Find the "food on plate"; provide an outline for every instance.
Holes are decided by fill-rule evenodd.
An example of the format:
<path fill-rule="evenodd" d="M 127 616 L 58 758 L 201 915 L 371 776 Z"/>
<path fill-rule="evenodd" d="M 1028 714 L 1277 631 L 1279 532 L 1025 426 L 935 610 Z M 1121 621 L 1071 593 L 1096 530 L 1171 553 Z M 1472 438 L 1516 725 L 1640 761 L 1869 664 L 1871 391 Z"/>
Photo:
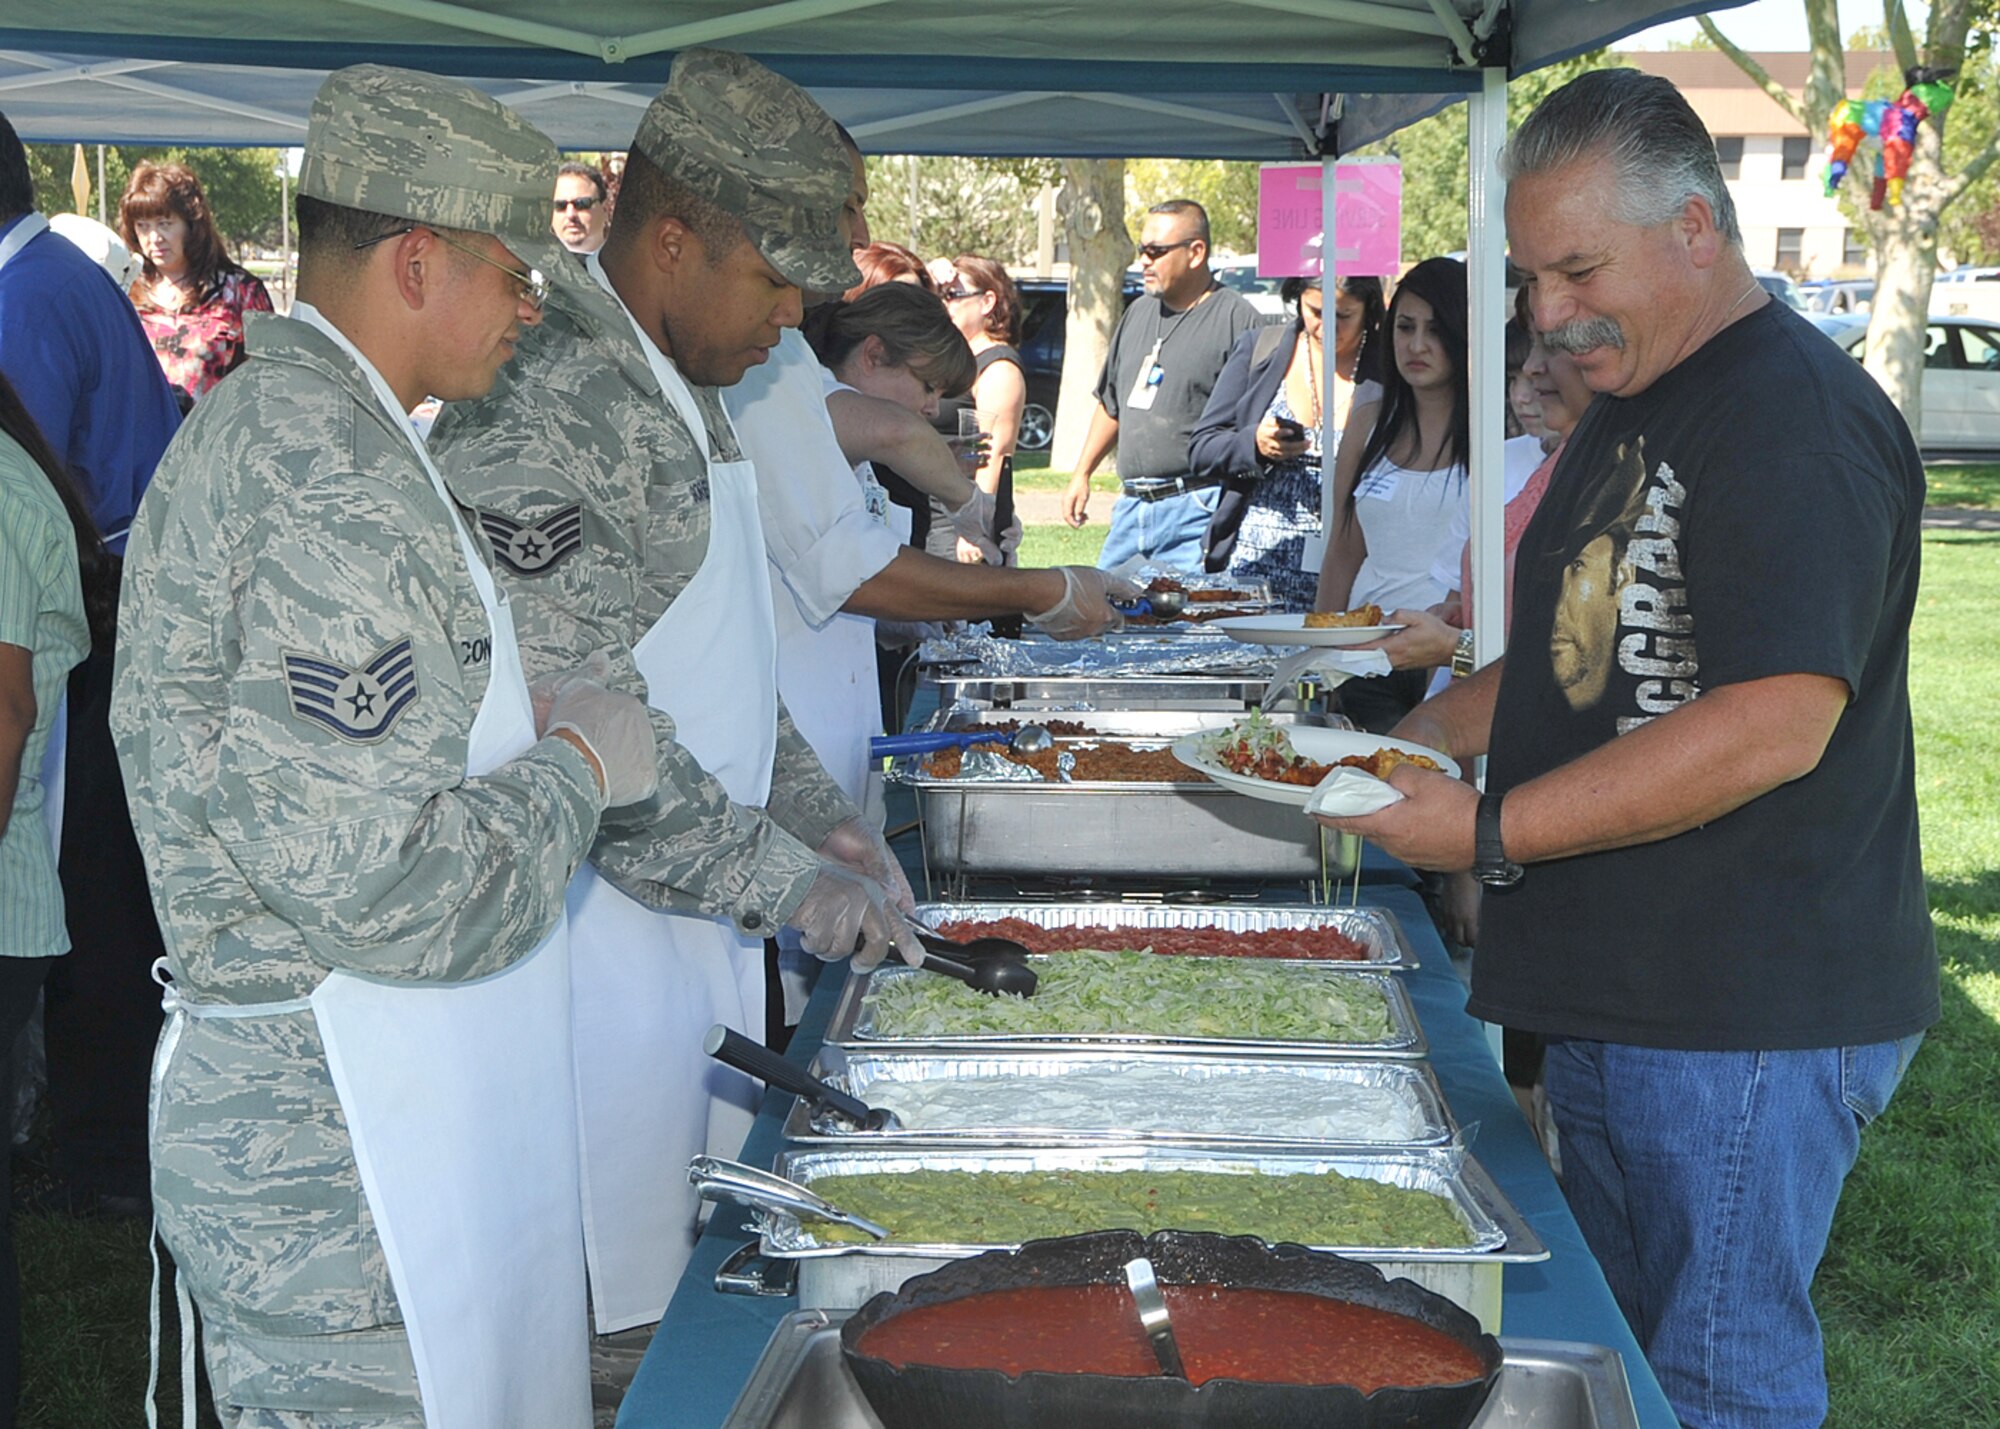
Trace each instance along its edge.
<path fill-rule="evenodd" d="M 1459 1248 L 1472 1240 L 1451 1203 L 1431 1192 L 1333 1172 L 1283 1173 L 1170 1170 L 1093 1171 L 1062 1168 L 1024 1171 L 911 1170 L 828 1174 L 811 1179 L 811 1189 L 841 1209 L 875 1221 L 889 1230 L 891 1241 L 913 1244 L 1011 1245 L 1034 1239 L 1108 1229 L 1205 1231 L 1320 1246 L 1362 1248 Z M 812 1222 L 809 1233 L 820 1242 L 867 1242 L 874 1238 L 851 1227 Z"/>
<path fill-rule="evenodd" d="M 1338 612 L 1313 612 L 1306 615 L 1303 624 L 1307 629 L 1371 627 L 1383 624 L 1384 612 L 1378 604 L 1370 603 L 1348 611 Z"/>
<path fill-rule="evenodd" d="M 1173 754 L 1170 746 L 1145 748 L 1118 741 L 1096 740 L 1070 743 L 1028 754 L 999 743 L 972 746 L 999 754 L 1014 763 L 1035 769 L 1046 782 L 1064 782 L 1060 762 L 1066 754 L 1075 760 L 1069 778 L 1076 781 L 1177 783 L 1190 779 L 1188 770 Z M 922 767 L 925 776 L 937 779 L 951 779 L 960 776 L 965 751 L 953 748 L 931 754 Z"/>
<path fill-rule="evenodd" d="M 1170 1065 L 1138 1062 L 1054 1066 L 1045 1074 L 1029 1073 L 1006 1063 L 994 1070 L 916 1077 L 875 1076 L 855 1091 L 868 1105 L 892 1111 L 911 1132 L 1033 1128 L 1114 1133 L 1140 1132 L 1263 1137 L 1279 1140 L 1409 1143 L 1424 1135 L 1422 1112 L 1408 1092 L 1370 1080 L 1366 1072 L 1291 1069 L 1284 1066 Z"/>
<path fill-rule="evenodd" d="M 1326 1296 L 1295 1291 L 1213 1284 L 1162 1284 L 1188 1382 L 1199 1386 L 1212 1379 L 1295 1385 L 1351 1385 L 1365 1394 L 1387 1386 L 1418 1387 L 1458 1384 L 1483 1377 L 1487 1369 L 1480 1355 L 1451 1336 L 1409 1316 Z M 918 1363 L 950 1369 L 993 1369 L 1012 1376 L 1033 1372 L 1152 1377 L 1160 1370 L 1126 1286 L 1103 1283 L 1080 1285 L 1032 1285 L 992 1290 L 905 1309 L 865 1332 L 857 1350 L 900 1367 Z"/>
<path fill-rule="evenodd" d="M 1143 951 L 1165 955 L 1356 961 L 1368 959 L 1370 948 L 1333 927 L 1289 928 L 1235 931 L 1214 927 L 1137 927 L 1043 926 L 1018 917 L 984 921 L 956 920 L 938 925 L 939 934 L 962 943 L 978 937 L 999 937 L 1021 944 L 1032 952 L 1045 953 L 1086 950 Z"/>
<path fill-rule="evenodd" d="M 1386 746 L 1365 755 L 1348 755 L 1327 764 L 1312 760 L 1298 753 L 1284 729 L 1271 722 L 1260 710 L 1224 729 L 1202 737 L 1199 747 L 1201 755 L 1233 773 L 1269 782 L 1315 787 L 1335 768 L 1352 767 L 1385 781 L 1392 769 L 1404 763 L 1442 773 L 1441 766 L 1429 757 Z"/>
<path fill-rule="evenodd" d="M 1133 952 L 1078 952 L 1035 961 L 1039 982 L 1034 998 L 989 995 L 952 980 L 907 969 L 889 969 L 874 976 L 865 999 L 874 1038 L 907 1039 L 985 1035 L 1116 1035 L 1354 1043 L 1382 1043 L 1391 1033 L 1387 998 L 1375 979 L 1352 973 L 1228 959 L 1160 958 Z"/>

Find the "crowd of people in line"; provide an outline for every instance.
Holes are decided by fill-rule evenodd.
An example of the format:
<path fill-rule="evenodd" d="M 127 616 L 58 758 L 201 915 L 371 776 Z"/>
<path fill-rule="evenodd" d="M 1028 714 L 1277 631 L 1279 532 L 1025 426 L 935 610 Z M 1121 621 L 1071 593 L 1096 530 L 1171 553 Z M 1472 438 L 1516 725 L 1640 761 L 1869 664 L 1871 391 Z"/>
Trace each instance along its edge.
<path fill-rule="evenodd" d="M 0 1045 L 46 1000 L 49 1094 L 70 1207 L 152 1215 L 196 1307 L 216 1409 L 227 1429 L 588 1424 L 594 1348 L 659 1320 L 697 1228 L 688 1157 L 741 1145 L 756 1088 L 702 1053 L 712 1024 L 779 1041 L 818 962 L 920 961 L 910 888 L 884 838 L 866 741 L 899 718 L 903 654 L 938 622 L 1016 617 L 1063 641 L 1116 629 L 1134 563 L 1247 574 L 1295 609 L 1382 605 L 1392 673 L 1341 688 L 1354 720 L 1487 765 L 1486 788 L 1403 769 L 1389 810 L 1337 824 L 1458 883 L 1477 1015 L 1543 1039 L 1570 1203 L 1676 1410 L 1689 1425 L 1816 1424 L 1826 1396 L 1809 1287 L 1861 1126 L 1885 1105 L 1939 1002 L 1918 850 L 1905 673 L 1923 476 L 1907 430 L 1874 385 L 1754 283 L 1707 134 L 1670 85 L 1625 70 L 1587 74 L 1538 107 L 1508 147 L 1510 248 L 1523 280 L 1510 337 L 1506 573 L 1512 655 L 1472 672 L 1467 636 L 1468 320 L 1464 266 L 1430 258 L 1396 281 L 1335 280 L 1291 282 L 1292 320 L 1272 327 L 1212 275 L 1207 214 L 1183 199 L 1147 211 L 1138 250 L 1145 288 L 1114 331 L 1063 514 L 1087 522 L 1095 472 L 1115 455 L 1119 492 L 1098 566 L 1021 567 L 1001 499 L 1024 396 L 1013 281 L 987 256 L 931 260 L 871 237 L 860 146 L 804 91 L 741 54 L 684 50 L 615 168 L 563 163 L 550 140 L 476 88 L 382 65 L 336 71 L 315 98 L 298 187 L 298 293 L 285 316 L 227 255 L 197 179 L 176 164 L 140 167 L 119 216 L 142 270 L 127 293 L 36 214 L 24 147 L 0 119 Z M 10 1230 L 0 1255 L 0 1423 L 17 1394 L 19 1306 Z"/>

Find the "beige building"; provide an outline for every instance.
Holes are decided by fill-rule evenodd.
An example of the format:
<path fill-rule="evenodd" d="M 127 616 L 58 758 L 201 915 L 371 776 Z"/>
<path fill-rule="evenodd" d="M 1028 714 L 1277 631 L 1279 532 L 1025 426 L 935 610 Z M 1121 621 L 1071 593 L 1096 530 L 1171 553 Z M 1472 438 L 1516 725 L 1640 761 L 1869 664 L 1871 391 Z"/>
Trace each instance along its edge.
<path fill-rule="evenodd" d="M 1631 52 L 1622 57 L 1633 66 L 1671 81 L 1682 92 L 1714 138 L 1743 232 L 1746 255 L 1754 268 L 1782 270 L 1800 278 L 1868 276 L 1868 261 L 1858 231 L 1853 232 L 1837 201 L 1823 194 L 1827 136 L 1809 133 L 1720 51 Z M 1776 81 L 1795 94 L 1802 92 L 1811 58 L 1806 53 L 1758 52 L 1752 55 Z M 1857 98 L 1874 70 L 1895 68 L 1890 52 L 1849 52 L 1846 71 L 1847 95 Z M 1865 195 L 1873 170 L 1873 145 L 1865 145 L 1845 182 Z"/>

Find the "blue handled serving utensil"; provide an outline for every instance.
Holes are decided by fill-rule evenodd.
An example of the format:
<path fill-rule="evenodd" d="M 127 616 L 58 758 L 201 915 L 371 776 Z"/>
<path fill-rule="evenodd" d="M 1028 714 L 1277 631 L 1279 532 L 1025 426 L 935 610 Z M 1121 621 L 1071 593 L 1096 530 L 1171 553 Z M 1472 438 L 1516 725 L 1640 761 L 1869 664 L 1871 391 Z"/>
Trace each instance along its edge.
<path fill-rule="evenodd" d="M 1123 615 L 1171 619 L 1177 617 L 1186 609 L 1187 597 L 1185 591 L 1159 591 L 1148 594 L 1129 604 L 1115 606 Z"/>
<path fill-rule="evenodd" d="M 969 731 L 963 732 L 933 731 L 871 737 L 869 748 L 870 758 L 908 754 L 928 753 L 951 748 L 967 748 L 981 744 L 1002 743 L 1021 753 L 1038 753 L 1053 747 L 1053 736 L 1046 727 L 1038 724 L 1024 724 L 1012 736 L 994 731 Z"/>

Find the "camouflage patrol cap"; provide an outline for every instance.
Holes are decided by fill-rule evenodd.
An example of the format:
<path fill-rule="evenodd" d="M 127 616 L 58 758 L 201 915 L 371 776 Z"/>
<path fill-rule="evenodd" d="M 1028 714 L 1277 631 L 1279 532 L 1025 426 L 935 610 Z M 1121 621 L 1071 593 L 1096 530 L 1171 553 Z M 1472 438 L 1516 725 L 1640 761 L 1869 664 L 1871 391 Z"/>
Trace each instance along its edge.
<path fill-rule="evenodd" d="M 299 194 L 342 206 L 498 237 L 518 259 L 552 278 L 569 277 L 575 265 L 550 231 L 550 203 L 560 156 L 552 140 L 493 98 L 460 82 L 424 73 L 378 65 L 359 65 L 333 72 L 321 86 L 312 105 L 299 184 Z"/>
<path fill-rule="evenodd" d="M 663 172 L 740 220 L 757 251 L 786 279 L 801 288 L 839 292 L 861 281 L 838 223 L 852 183 L 848 152 L 831 117 L 802 89 L 743 54 L 699 47 L 678 54 L 667 85 L 646 109 L 632 145 Z"/>

